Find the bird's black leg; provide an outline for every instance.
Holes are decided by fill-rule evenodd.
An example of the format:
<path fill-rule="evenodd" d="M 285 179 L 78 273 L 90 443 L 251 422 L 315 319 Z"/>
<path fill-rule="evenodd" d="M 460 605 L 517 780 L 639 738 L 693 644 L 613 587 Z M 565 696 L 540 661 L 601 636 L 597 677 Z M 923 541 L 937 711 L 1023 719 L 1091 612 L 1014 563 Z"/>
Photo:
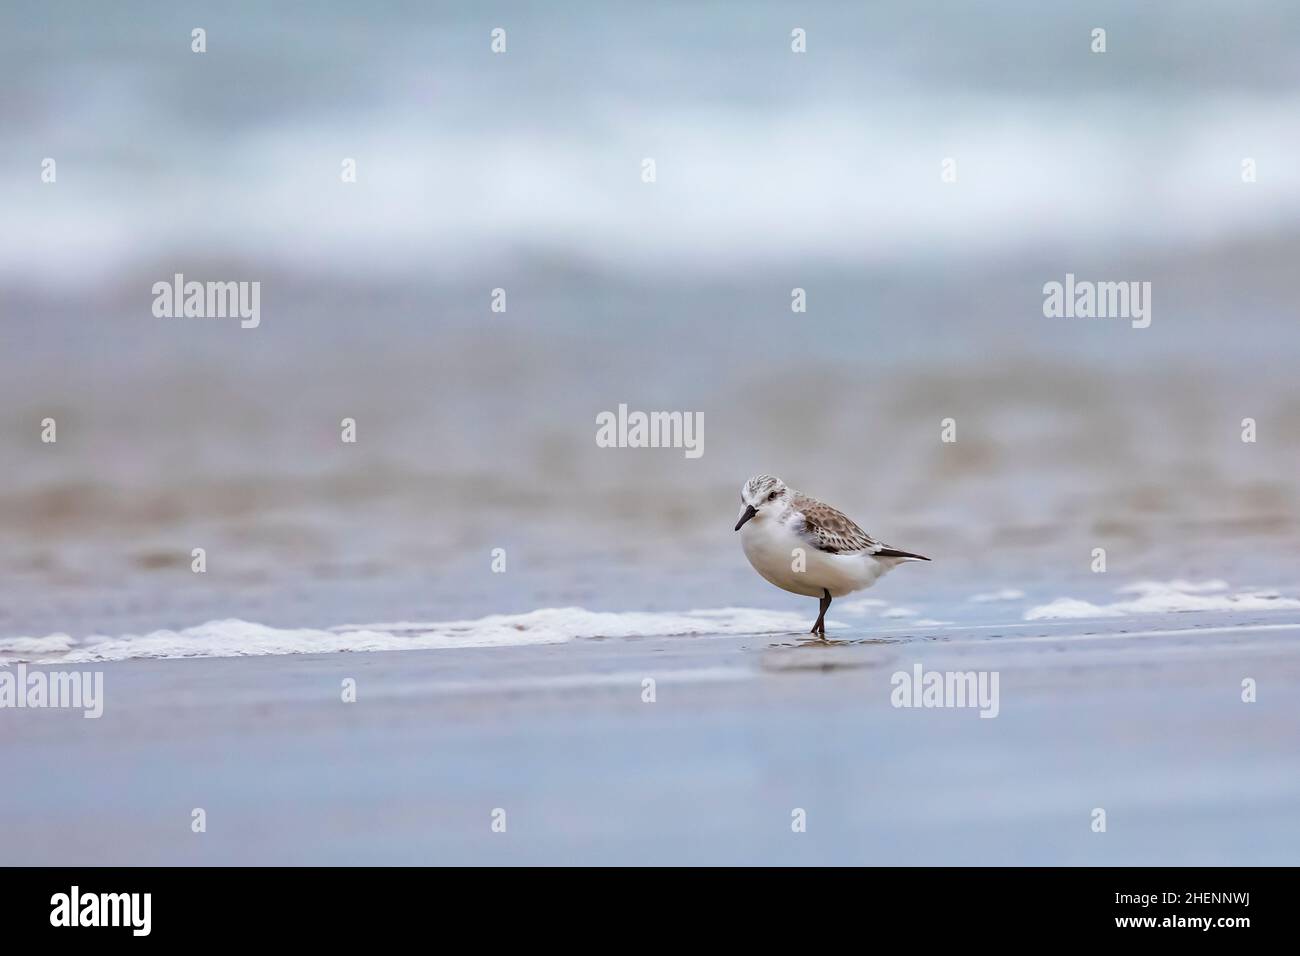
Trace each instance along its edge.
<path fill-rule="evenodd" d="M 810 633 L 818 634 L 824 638 L 825 634 L 825 627 L 824 620 L 825 614 L 831 603 L 832 599 L 828 589 L 823 588 L 823 596 L 820 600 L 820 606 L 819 617 L 811 629 Z"/>

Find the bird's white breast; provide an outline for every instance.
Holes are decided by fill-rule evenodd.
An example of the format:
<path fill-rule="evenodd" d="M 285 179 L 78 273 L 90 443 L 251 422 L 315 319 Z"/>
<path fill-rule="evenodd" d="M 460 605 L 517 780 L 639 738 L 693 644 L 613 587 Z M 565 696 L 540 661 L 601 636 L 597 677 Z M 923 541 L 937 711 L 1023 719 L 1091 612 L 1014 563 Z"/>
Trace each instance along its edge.
<path fill-rule="evenodd" d="M 838 555 L 820 551 L 794 532 L 791 522 L 783 522 L 775 517 L 760 515 L 746 523 L 741 529 L 742 545 L 746 557 L 757 572 L 769 582 L 785 590 L 806 596 L 821 597 L 824 589 L 828 589 L 834 598 L 868 587 L 899 562 L 890 559 L 880 560 L 865 554 Z"/>

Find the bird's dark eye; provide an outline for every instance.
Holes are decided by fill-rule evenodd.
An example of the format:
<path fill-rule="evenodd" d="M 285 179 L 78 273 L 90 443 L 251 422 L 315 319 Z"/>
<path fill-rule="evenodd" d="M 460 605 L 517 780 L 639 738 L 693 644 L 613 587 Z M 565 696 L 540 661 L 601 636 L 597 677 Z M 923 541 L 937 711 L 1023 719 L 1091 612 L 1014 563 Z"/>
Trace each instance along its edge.
<path fill-rule="evenodd" d="M 775 500 L 778 496 L 778 492 L 774 491 L 767 497 L 769 501 Z"/>

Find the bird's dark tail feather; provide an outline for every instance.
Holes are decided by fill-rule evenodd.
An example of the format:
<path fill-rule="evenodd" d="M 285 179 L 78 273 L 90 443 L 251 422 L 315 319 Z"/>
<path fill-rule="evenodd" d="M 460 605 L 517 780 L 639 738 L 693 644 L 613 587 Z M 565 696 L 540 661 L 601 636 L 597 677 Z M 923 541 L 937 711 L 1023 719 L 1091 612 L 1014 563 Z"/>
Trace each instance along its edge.
<path fill-rule="evenodd" d="M 912 559 L 926 561 L 931 561 L 928 557 L 891 548 L 886 548 L 879 551 L 875 552 L 873 556 L 879 558 L 889 558 Z"/>

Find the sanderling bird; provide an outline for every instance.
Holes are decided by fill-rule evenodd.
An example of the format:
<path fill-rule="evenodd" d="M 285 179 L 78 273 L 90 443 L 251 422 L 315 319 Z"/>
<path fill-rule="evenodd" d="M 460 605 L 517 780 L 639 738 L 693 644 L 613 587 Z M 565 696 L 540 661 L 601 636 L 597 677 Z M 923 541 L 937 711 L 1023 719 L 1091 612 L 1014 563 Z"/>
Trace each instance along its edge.
<path fill-rule="evenodd" d="M 734 530 L 742 532 L 742 546 L 748 561 L 763 578 L 784 590 L 820 599 L 820 613 L 810 632 L 825 638 L 825 614 L 833 599 L 868 587 L 887 572 L 907 560 L 929 561 L 927 557 L 889 547 L 867 535 L 856 523 L 831 506 L 789 488 L 781 479 L 766 474 L 750 478 L 741 488 L 742 509 Z"/>

